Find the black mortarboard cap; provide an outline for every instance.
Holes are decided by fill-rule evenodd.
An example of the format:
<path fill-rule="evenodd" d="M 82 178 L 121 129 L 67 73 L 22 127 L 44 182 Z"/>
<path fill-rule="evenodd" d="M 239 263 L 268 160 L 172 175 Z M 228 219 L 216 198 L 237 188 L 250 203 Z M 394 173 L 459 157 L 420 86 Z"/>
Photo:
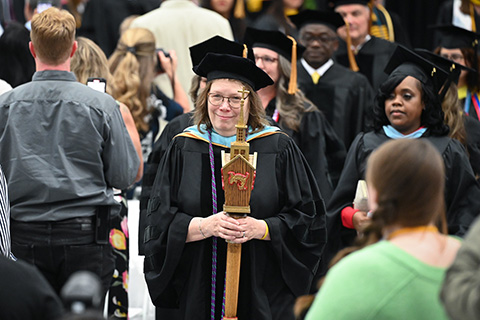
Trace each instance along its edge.
<path fill-rule="evenodd" d="M 262 30 L 249 27 L 246 30 L 244 43 L 250 48 L 260 47 L 269 49 L 274 51 L 281 55 L 290 61 L 292 58 L 292 48 L 293 44 L 293 40 L 283 33 L 279 31 L 274 31 Z M 306 48 L 296 43 L 296 49 L 297 57 L 301 57 Z"/>
<path fill-rule="evenodd" d="M 440 40 L 439 46 L 449 49 L 462 48 L 474 48 L 477 46 L 480 35 L 471 31 L 451 25 L 438 25 L 429 27 L 439 32 L 440 34 L 439 40 Z"/>
<path fill-rule="evenodd" d="M 297 57 L 301 57 L 306 49 L 302 45 L 298 44 L 292 36 L 288 36 L 279 31 L 271 31 L 256 29 L 248 27 L 246 30 L 244 43 L 249 47 L 253 48 L 257 47 L 266 48 L 276 52 L 291 62 L 291 70 L 290 79 L 288 87 L 288 94 L 294 94 L 298 91 L 297 86 Z"/>
<path fill-rule="evenodd" d="M 322 24 L 327 26 L 336 32 L 339 27 L 344 26 L 345 22 L 341 15 L 335 12 L 329 11 L 305 10 L 296 15 L 289 16 L 290 21 L 295 24 L 299 31 L 305 25 L 314 23 L 317 24 Z"/>
<path fill-rule="evenodd" d="M 333 3 L 334 8 L 335 8 L 342 5 L 354 4 L 358 4 L 367 6 L 370 1 L 368 0 L 334 0 L 330 1 Z"/>
<path fill-rule="evenodd" d="M 400 45 L 398 45 L 386 66 L 384 71 L 391 76 L 394 75 L 399 75 L 412 76 L 424 84 L 424 85 L 432 87 L 435 93 L 438 93 L 449 77 L 449 73 L 430 61 L 408 49 Z"/>
<path fill-rule="evenodd" d="M 208 52 L 214 53 L 235 55 L 236 56 L 245 57 L 245 49 L 247 53 L 246 58 L 255 61 L 254 59 L 253 50 L 241 44 L 226 39 L 220 36 L 216 35 L 216 36 L 190 47 L 189 46 L 191 60 L 193 66 L 198 65 L 206 55 Z"/>
<path fill-rule="evenodd" d="M 198 65 L 194 66 L 193 71 L 198 75 L 207 78 L 207 81 L 218 79 L 232 79 L 239 80 L 248 84 L 256 91 L 262 88 L 273 84 L 273 80 L 251 60 L 241 57 L 227 54 L 207 53 L 203 60 Z"/>
<path fill-rule="evenodd" d="M 413 50 L 418 54 L 430 61 L 449 73 L 449 78 L 453 83 L 458 83 L 459 77 L 462 69 L 471 72 L 475 73 L 476 71 L 472 69 L 445 58 L 430 51 L 423 49 L 418 48 L 418 49 Z"/>

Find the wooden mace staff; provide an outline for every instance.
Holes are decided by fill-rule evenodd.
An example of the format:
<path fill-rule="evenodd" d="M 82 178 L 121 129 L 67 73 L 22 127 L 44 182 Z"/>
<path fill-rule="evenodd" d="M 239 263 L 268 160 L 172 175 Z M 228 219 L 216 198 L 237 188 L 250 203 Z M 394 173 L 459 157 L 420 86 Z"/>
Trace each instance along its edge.
<path fill-rule="evenodd" d="M 245 218 L 250 212 L 250 197 L 255 181 L 257 153 L 249 155 L 249 145 L 246 141 L 246 134 L 248 126 L 245 123 L 243 113 L 244 103 L 246 98 L 250 92 L 244 87 L 239 91 L 242 95 L 240 106 L 240 115 L 239 120 L 236 126 L 237 130 L 236 141 L 231 143 L 230 155 L 222 151 L 222 186 L 225 192 L 225 198 L 224 211 L 235 219 Z M 241 244 L 229 242 L 227 246 L 227 254 L 225 292 L 225 314 L 223 320 L 229 320 L 238 319 L 236 316 L 237 310 L 241 255 Z"/>

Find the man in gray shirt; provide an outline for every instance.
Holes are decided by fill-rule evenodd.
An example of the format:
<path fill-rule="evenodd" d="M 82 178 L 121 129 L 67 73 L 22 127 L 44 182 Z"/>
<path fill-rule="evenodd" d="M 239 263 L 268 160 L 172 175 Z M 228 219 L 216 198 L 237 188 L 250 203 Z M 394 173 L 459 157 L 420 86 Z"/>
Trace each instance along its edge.
<path fill-rule="evenodd" d="M 101 276 L 106 293 L 114 267 L 112 248 L 108 241 L 108 217 L 116 214 L 120 207 L 113 197 L 113 188 L 124 189 L 134 182 L 140 163 L 116 102 L 109 96 L 77 82 L 74 74 L 70 72 L 70 59 L 76 50 L 74 17 L 66 11 L 50 8 L 32 18 L 30 50 L 36 62 L 36 71 L 31 82 L 18 87 L 0 96 L 0 162 L 7 178 L 11 205 L 11 225 L 12 251 L 16 256 L 37 266 L 58 293 L 70 274 L 78 270 L 89 270 Z"/>

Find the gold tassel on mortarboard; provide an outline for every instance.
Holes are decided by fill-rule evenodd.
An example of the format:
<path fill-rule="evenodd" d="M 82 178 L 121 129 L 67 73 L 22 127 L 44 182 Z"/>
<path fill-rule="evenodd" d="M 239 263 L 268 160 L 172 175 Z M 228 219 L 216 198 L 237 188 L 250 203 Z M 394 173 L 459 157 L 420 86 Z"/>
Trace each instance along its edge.
<path fill-rule="evenodd" d="M 293 42 L 292 46 L 291 63 L 291 67 L 290 80 L 288 90 L 288 94 L 292 95 L 296 93 L 297 91 L 297 44 L 296 40 L 292 37 L 290 36 L 286 36 Z"/>
<path fill-rule="evenodd" d="M 236 0 L 236 2 L 234 10 L 234 17 L 238 19 L 244 19 L 246 15 L 245 12 L 245 7 L 244 0 Z"/>
<path fill-rule="evenodd" d="M 475 0 L 471 0 L 469 8 L 470 10 L 470 15 L 472 28 L 472 32 L 476 32 L 475 14 L 475 11 L 474 4 L 479 5 L 480 5 L 480 1 L 479 0 L 473 1 Z"/>
<path fill-rule="evenodd" d="M 242 45 L 244 46 L 243 53 L 242 51 L 242 56 L 243 58 L 247 58 L 248 56 L 248 46 L 247 48 L 246 44 Z"/>
<path fill-rule="evenodd" d="M 347 21 L 345 21 L 346 31 L 347 36 L 346 39 L 347 53 L 350 66 L 350 69 L 353 71 L 358 72 L 359 70 L 359 68 L 356 62 L 354 54 L 352 51 L 352 44 L 350 36 L 349 25 Z"/>

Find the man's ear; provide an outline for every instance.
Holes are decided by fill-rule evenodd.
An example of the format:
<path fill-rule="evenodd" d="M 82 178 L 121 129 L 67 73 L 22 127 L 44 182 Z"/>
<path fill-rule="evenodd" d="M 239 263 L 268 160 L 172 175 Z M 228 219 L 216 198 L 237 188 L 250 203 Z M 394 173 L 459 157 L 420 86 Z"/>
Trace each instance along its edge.
<path fill-rule="evenodd" d="M 29 49 L 31 53 L 34 58 L 35 59 L 36 59 L 36 55 L 34 46 L 31 40 L 29 43 Z"/>
<path fill-rule="evenodd" d="M 333 52 L 337 51 L 337 50 L 339 46 L 339 41 L 340 40 L 336 39 L 334 40 L 333 40 L 332 44 Z"/>
<path fill-rule="evenodd" d="M 74 41 L 72 48 L 71 55 L 70 53 L 70 58 L 72 58 L 78 47 L 78 45 L 77 41 Z"/>

